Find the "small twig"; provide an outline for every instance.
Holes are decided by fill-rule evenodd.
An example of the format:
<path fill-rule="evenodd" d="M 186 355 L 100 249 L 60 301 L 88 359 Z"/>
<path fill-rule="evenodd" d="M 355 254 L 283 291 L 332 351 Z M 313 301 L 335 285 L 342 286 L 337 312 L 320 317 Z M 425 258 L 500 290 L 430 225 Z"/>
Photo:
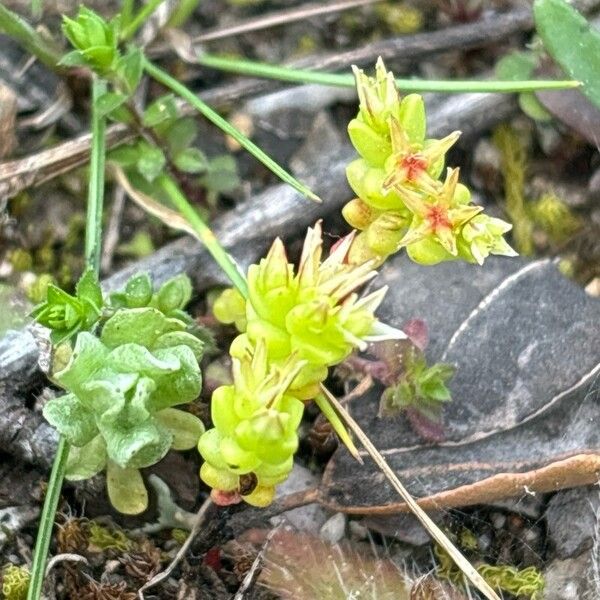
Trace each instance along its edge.
<path fill-rule="evenodd" d="M 280 529 L 281 525 L 278 525 L 271 530 L 255 559 L 250 569 L 246 575 L 240 587 L 232 600 L 243 600 L 245 592 L 249 590 L 257 576 L 257 572 L 261 566 L 265 552 L 271 540 Z"/>
<path fill-rule="evenodd" d="M 172 561 L 166 569 L 156 575 L 145 584 L 138 590 L 138 596 L 139 600 L 145 600 L 144 592 L 166 580 L 184 557 L 203 524 L 206 513 L 213 504 L 209 496 L 202 505 L 199 510 L 196 517 L 196 521 L 190 533 Z"/>
<path fill-rule="evenodd" d="M 337 2 L 319 3 L 308 3 L 296 8 L 278 11 L 252 19 L 247 19 L 241 22 L 207 31 L 194 38 L 194 43 L 202 43 L 250 32 L 274 27 L 280 25 L 284 25 L 316 16 L 321 16 L 378 2 L 382 0 L 341 0 Z"/>
<path fill-rule="evenodd" d="M 53 556 L 48 562 L 45 573 L 46 578 L 54 568 L 54 567 L 63 562 L 71 562 L 82 563 L 89 567 L 89 561 L 83 556 L 77 554 L 71 553 L 64 553 Z"/>
<path fill-rule="evenodd" d="M 464 574 L 479 591 L 489 600 L 500 600 L 500 598 L 477 571 L 426 513 L 417 503 L 389 466 L 386 461 L 357 423 L 334 396 L 325 386 L 321 385 L 321 389 L 352 431 L 360 441 L 371 457 L 413 513 L 433 538 L 451 557 Z"/>

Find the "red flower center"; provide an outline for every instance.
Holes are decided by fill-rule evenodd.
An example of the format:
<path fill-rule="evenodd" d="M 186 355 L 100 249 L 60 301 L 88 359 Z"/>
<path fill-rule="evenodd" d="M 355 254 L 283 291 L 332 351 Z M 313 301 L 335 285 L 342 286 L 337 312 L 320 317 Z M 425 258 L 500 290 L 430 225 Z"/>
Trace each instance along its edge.
<path fill-rule="evenodd" d="M 426 219 L 430 226 L 432 231 L 437 231 L 443 228 L 451 228 L 451 224 L 448 218 L 447 210 L 443 207 L 439 206 L 431 206 L 428 210 L 427 214 Z"/>
<path fill-rule="evenodd" d="M 422 156 L 418 154 L 411 154 L 401 159 L 400 163 L 400 167 L 406 171 L 407 180 L 412 181 L 414 180 L 426 170 L 427 166 L 427 160 Z"/>

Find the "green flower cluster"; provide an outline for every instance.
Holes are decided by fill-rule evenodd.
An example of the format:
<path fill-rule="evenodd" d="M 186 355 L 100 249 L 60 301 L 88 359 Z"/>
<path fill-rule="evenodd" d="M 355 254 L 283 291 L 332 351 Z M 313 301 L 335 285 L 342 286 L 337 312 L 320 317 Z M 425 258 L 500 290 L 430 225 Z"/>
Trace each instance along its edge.
<path fill-rule="evenodd" d="M 194 400 L 201 391 L 201 375 L 198 363 L 204 351 L 204 344 L 189 325 L 191 318 L 182 311 L 191 294 L 191 285 L 185 276 L 177 277 L 164 284 L 155 295 L 148 275 L 138 275 L 128 282 L 125 293 L 113 297 L 118 307 L 112 305 L 106 309 L 111 315 L 102 325 L 99 337 L 87 331 L 78 333 L 68 362 L 64 368 L 53 374 L 53 380 L 69 393 L 46 402 L 43 415 L 72 445 L 67 467 L 67 478 L 74 480 L 86 479 L 106 469 L 109 498 L 117 510 L 129 514 L 141 513 L 147 506 L 147 493 L 138 469 L 154 464 L 171 449 L 182 450 L 194 447 L 204 430 L 201 421 L 194 416 L 172 407 Z"/>
<path fill-rule="evenodd" d="M 297 428 L 303 413 L 303 402 L 317 396 L 330 366 L 340 363 L 356 348 L 365 348 L 368 341 L 405 336 L 402 332 L 387 327 L 377 321 L 374 312 L 384 297 L 385 287 L 360 299 L 355 290 L 376 275 L 371 261 L 358 266 L 348 264 L 346 259 L 353 240 L 353 234 L 341 240 L 326 259 L 322 261 L 322 231 L 319 223 L 308 231 L 298 269 L 289 263 L 281 240 L 275 240 L 266 258 L 248 269 L 248 302 L 237 292 L 228 289 L 214 304 L 214 315 L 224 323 L 235 323 L 242 332 L 233 342 L 230 351 L 234 361 L 234 384 L 216 389 L 212 401 L 212 418 L 215 428 L 206 432 L 200 440 L 199 449 L 205 461 L 200 476 L 214 491 L 213 496 L 217 502 L 243 499 L 251 504 L 263 506 L 271 502 L 276 485 L 285 479 L 292 467 L 292 457 L 298 445 Z"/>
<path fill-rule="evenodd" d="M 470 204 L 470 191 L 458 181 L 459 169 L 448 169 L 443 182 L 439 179 L 443 173 L 446 153 L 459 137 L 459 132 L 454 132 L 440 140 L 426 138 L 426 117 L 423 97 L 413 93 L 400 100 L 393 76 L 378 59 L 375 78 L 368 77 L 360 70 L 354 67 L 360 104 L 358 115 L 348 126 L 349 137 L 360 156 L 347 167 L 347 177 L 350 185 L 358 197 L 346 204 L 342 213 L 349 224 L 360 231 L 349 253 L 349 260 L 357 265 L 374 258 L 380 264 L 388 256 L 405 247 L 412 260 L 422 264 L 434 264 L 446 260 L 461 259 L 481 264 L 490 253 L 511 256 L 516 254 L 502 237 L 512 227 L 504 221 L 480 214 L 483 208 Z"/>
<path fill-rule="evenodd" d="M 117 17 L 108 22 L 96 13 L 81 5 L 75 19 L 63 16 L 63 32 L 75 50 L 65 56 L 61 62 L 67 66 L 78 65 L 84 65 L 88 66 L 101 75 L 105 75 L 113 70 L 119 57 L 118 45 L 119 41 L 119 18 Z"/>
<path fill-rule="evenodd" d="M 69 294 L 51 283 L 46 286 L 46 300 L 35 307 L 31 315 L 41 324 L 51 329 L 51 340 L 53 344 L 59 344 L 68 340 L 80 331 L 90 330 L 97 322 L 100 317 L 103 306 L 102 292 L 96 277 L 93 271 L 87 270 L 77 284 L 75 297 Z"/>

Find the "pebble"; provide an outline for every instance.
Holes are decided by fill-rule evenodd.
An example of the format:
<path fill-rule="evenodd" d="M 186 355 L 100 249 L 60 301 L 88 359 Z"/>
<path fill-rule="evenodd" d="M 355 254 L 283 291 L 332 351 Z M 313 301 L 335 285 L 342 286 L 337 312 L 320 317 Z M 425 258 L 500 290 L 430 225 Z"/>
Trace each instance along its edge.
<path fill-rule="evenodd" d="M 317 504 L 311 504 L 287 511 L 275 517 L 270 520 L 274 526 L 284 521 L 302 531 L 318 534 L 321 529 L 327 521 L 327 514 L 323 508 Z M 277 488 L 277 495 L 279 497 L 313 488 L 319 483 L 318 477 L 305 467 L 296 463 L 288 479 Z"/>
<path fill-rule="evenodd" d="M 347 518 L 345 514 L 338 512 L 328 519 L 321 528 L 319 534 L 320 538 L 325 542 L 333 545 L 339 543 L 344 536 L 346 527 Z"/>
<path fill-rule="evenodd" d="M 600 596 L 600 581 L 596 580 L 591 575 L 593 571 L 593 560 L 591 551 L 587 551 L 576 558 L 552 561 L 545 570 L 544 575 L 545 584 L 542 600 L 597 600 Z"/>
<path fill-rule="evenodd" d="M 561 559 L 571 558 L 592 547 L 598 512 L 600 508 L 600 489 L 596 486 L 589 486 L 562 491 L 555 494 L 549 502 L 546 512 L 547 529 L 551 547 L 555 557 Z"/>

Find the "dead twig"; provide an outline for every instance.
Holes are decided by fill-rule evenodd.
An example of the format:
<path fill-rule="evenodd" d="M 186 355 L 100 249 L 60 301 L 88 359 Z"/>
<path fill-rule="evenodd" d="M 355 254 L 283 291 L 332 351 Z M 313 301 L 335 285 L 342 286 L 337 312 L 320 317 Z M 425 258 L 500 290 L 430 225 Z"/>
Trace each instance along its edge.
<path fill-rule="evenodd" d="M 210 507 L 213 505 L 212 501 L 209 497 L 202 505 L 199 510 L 193 527 L 190 533 L 172 561 L 166 569 L 156 575 L 145 584 L 138 590 L 138 594 L 139 600 L 145 600 L 144 592 L 166 580 L 181 561 L 186 554 L 204 522 L 205 516 Z"/>
<path fill-rule="evenodd" d="M 296 8 L 291 8 L 273 12 L 251 19 L 247 19 L 229 26 L 216 28 L 205 32 L 195 37 L 193 42 L 197 44 L 273 27 L 280 25 L 285 25 L 317 16 L 321 16 L 375 3 L 382 0 L 340 0 L 336 2 L 322 3 L 306 3 Z"/>
<path fill-rule="evenodd" d="M 325 386 L 321 385 L 321 389 L 346 424 L 358 439 L 376 464 L 413 513 L 437 543 L 445 550 L 468 579 L 489 600 L 500 600 L 500 598 L 471 564 L 418 504 L 403 485 L 365 433 L 335 397 Z"/>
<path fill-rule="evenodd" d="M 278 525 L 271 530 L 267 536 L 267 537 L 259 552 L 253 562 L 240 587 L 232 600 L 243 600 L 245 592 L 247 592 L 253 584 L 256 578 L 258 571 L 262 564 L 263 558 L 270 541 L 279 530 L 282 525 Z"/>

